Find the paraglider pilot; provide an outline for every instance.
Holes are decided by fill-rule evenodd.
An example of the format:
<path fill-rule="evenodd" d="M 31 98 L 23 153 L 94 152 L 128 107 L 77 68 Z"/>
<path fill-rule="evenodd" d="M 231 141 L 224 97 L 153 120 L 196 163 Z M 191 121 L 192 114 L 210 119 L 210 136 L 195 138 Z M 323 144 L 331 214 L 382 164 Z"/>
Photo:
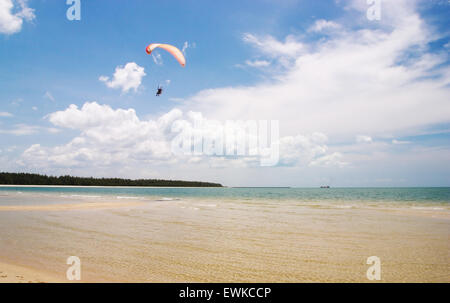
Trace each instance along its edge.
<path fill-rule="evenodd" d="M 156 96 L 160 96 L 162 94 L 163 90 L 164 89 L 160 86 L 158 86 L 156 94 Z"/>

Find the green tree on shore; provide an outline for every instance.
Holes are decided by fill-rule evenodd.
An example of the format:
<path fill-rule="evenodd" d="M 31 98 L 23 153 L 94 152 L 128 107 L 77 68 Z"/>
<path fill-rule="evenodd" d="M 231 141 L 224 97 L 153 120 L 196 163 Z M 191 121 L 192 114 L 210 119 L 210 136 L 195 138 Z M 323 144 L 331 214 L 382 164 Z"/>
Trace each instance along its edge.
<path fill-rule="evenodd" d="M 37 174 L 23 173 L 10 173 L 2 172 L 0 175 L 0 184 L 5 185 L 57 185 L 64 186 L 62 185 L 71 186 L 133 186 L 150 187 L 154 186 L 165 187 L 222 187 L 222 185 L 217 183 L 194 181 L 169 180 L 155 179 L 136 179 L 138 180 L 115 178 L 104 178 L 82 177 L 77 177 L 66 175 L 57 177 Z"/>

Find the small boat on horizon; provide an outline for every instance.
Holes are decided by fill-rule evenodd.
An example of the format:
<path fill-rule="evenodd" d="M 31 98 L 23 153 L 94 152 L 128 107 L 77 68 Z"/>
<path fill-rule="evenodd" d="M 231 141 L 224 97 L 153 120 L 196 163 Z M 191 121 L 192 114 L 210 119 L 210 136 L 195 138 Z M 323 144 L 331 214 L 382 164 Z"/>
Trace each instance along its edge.
<path fill-rule="evenodd" d="M 324 186 L 320 186 L 320 188 L 330 188 L 330 186 L 326 185 Z"/>

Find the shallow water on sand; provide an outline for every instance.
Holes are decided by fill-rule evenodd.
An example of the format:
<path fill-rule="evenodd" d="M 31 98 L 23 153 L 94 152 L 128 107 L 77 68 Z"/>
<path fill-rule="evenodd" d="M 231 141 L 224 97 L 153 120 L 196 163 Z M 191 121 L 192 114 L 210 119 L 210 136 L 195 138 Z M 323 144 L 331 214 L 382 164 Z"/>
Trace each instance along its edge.
<path fill-rule="evenodd" d="M 128 188 L 17 188 L 0 188 L 0 261 L 15 263 L 50 272 L 64 279 L 67 268 L 66 259 L 70 256 L 77 256 L 82 260 L 82 281 L 224 282 L 366 282 L 367 258 L 376 255 L 382 260 L 382 281 L 413 281 L 450 282 L 449 236 L 450 226 L 450 189 L 278 189 Z M 40 205 L 48 205 L 44 210 L 33 208 Z M 90 204 L 88 209 L 78 206 Z M 65 208 L 60 205 L 72 205 Z"/>

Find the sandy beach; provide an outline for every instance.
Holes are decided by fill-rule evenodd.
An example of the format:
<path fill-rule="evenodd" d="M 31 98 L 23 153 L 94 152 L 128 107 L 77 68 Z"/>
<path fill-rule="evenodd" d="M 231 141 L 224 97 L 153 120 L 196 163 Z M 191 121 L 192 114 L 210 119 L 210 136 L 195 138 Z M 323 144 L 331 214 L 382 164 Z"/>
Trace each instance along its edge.
<path fill-rule="evenodd" d="M 1 197 L 4 205 L 0 205 L 0 282 L 66 282 L 67 261 L 68 256 L 78 256 L 82 263 L 82 282 L 370 282 L 366 277 L 368 256 L 378 256 L 382 264 L 382 282 L 450 282 L 449 237 L 450 216 L 447 207 L 398 207 L 376 206 L 376 203 L 316 202 L 289 201 L 194 198 L 177 199 L 152 197 L 148 200 L 121 196 L 114 199 L 108 196 L 76 195 L 41 195 L 19 193 Z M 47 204 L 41 204 L 47 198 Z"/>

